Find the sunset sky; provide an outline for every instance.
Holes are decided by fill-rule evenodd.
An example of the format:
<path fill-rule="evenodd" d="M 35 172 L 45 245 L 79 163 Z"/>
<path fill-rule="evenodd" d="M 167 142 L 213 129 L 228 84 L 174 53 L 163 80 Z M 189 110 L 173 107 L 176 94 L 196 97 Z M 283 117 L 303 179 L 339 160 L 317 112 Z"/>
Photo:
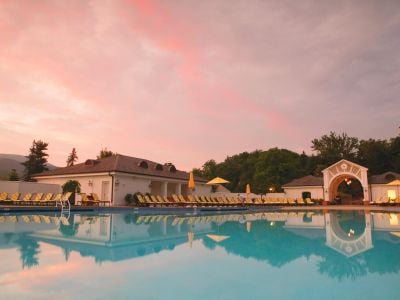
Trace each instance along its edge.
<path fill-rule="evenodd" d="M 399 135 L 400 112 L 400 1 L 301 1 L 211 0 L 119 1 L 115 0 L 33 1 L 0 0 L 0 152 L 27 155 L 33 139 L 48 141 L 49 162 L 63 167 L 72 147 L 76 148 L 80 162 L 93 158 L 104 148 L 126 155 L 149 159 L 160 163 L 173 162 L 178 169 L 189 170 L 211 159 L 221 162 L 228 156 L 242 152 L 278 147 L 311 154 L 311 140 L 331 131 L 342 132 L 361 138 L 385 139 Z"/>

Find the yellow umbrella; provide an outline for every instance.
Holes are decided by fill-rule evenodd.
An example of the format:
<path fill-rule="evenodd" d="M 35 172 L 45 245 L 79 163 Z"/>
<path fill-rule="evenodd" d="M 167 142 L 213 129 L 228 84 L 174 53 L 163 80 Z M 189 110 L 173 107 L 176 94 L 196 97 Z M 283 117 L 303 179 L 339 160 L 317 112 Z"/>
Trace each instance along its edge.
<path fill-rule="evenodd" d="M 193 191 L 194 189 L 195 191 L 195 184 L 193 172 L 190 172 L 189 176 L 189 180 L 188 185 L 189 189 Z"/>
<path fill-rule="evenodd" d="M 220 242 L 226 239 L 230 238 L 230 236 L 221 235 L 211 234 L 207 234 L 206 236 L 216 242 Z"/>
<path fill-rule="evenodd" d="M 192 248 L 192 246 L 194 238 L 194 233 L 190 231 L 188 233 L 188 237 L 189 247 Z"/>
<path fill-rule="evenodd" d="M 251 230 L 251 222 L 247 221 L 249 222 L 246 222 L 246 226 L 247 232 L 250 232 Z"/>
<path fill-rule="evenodd" d="M 220 177 L 217 177 L 213 179 L 206 183 L 206 184 L 210 185 L 221 184 L 228 183 L 230 182 Z"/>
<path fill-rule="evenodd" d="M 246 187 L 246 194 L 250 194 L 251 193 L 250 184 L 247 184 Z"/>

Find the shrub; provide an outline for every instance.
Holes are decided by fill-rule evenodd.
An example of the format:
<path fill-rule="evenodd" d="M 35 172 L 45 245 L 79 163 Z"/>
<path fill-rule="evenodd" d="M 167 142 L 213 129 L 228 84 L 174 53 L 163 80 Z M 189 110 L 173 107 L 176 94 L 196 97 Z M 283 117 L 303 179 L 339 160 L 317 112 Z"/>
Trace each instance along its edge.
<path fill-rule="evenodd" d="M 134 196 L 130 193 L 128 193 L 127 195 L 126 193 L 125 199 L 126 203 L 130 205 L 131 204 L 132 204 L 134 200 Z"/>

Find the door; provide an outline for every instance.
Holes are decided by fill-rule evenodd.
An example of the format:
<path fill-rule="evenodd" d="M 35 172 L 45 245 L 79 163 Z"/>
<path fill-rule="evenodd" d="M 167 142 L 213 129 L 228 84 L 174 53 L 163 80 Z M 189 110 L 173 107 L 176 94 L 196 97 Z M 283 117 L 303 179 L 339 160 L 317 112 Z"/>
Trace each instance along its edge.
<path fill-rule="evenodd" d="M 109 192 L 110 188 L 109 189 L 110 185 L 110 182 L 108 181 L 102 181 L 102 185 L 101 200 L 104 201 L 110 201 L 110 199 L 109 195 L 110 191 Z"/>

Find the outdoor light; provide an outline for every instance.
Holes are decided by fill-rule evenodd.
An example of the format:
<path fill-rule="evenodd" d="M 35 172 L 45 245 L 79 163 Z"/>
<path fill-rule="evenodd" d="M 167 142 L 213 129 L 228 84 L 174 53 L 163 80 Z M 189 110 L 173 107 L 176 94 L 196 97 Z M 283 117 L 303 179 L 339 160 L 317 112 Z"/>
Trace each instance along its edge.
<path fill-rule="evenodd" d="M 89 180 L 88 183 L 89 186 L 93 186 L 93 184 L 92 180 Z"/>
<path fill-rule="evenodd" d="M 117 178 L 115 181 L 115 186 L 118 186 L 119 184 L 119 180 Z"/>

